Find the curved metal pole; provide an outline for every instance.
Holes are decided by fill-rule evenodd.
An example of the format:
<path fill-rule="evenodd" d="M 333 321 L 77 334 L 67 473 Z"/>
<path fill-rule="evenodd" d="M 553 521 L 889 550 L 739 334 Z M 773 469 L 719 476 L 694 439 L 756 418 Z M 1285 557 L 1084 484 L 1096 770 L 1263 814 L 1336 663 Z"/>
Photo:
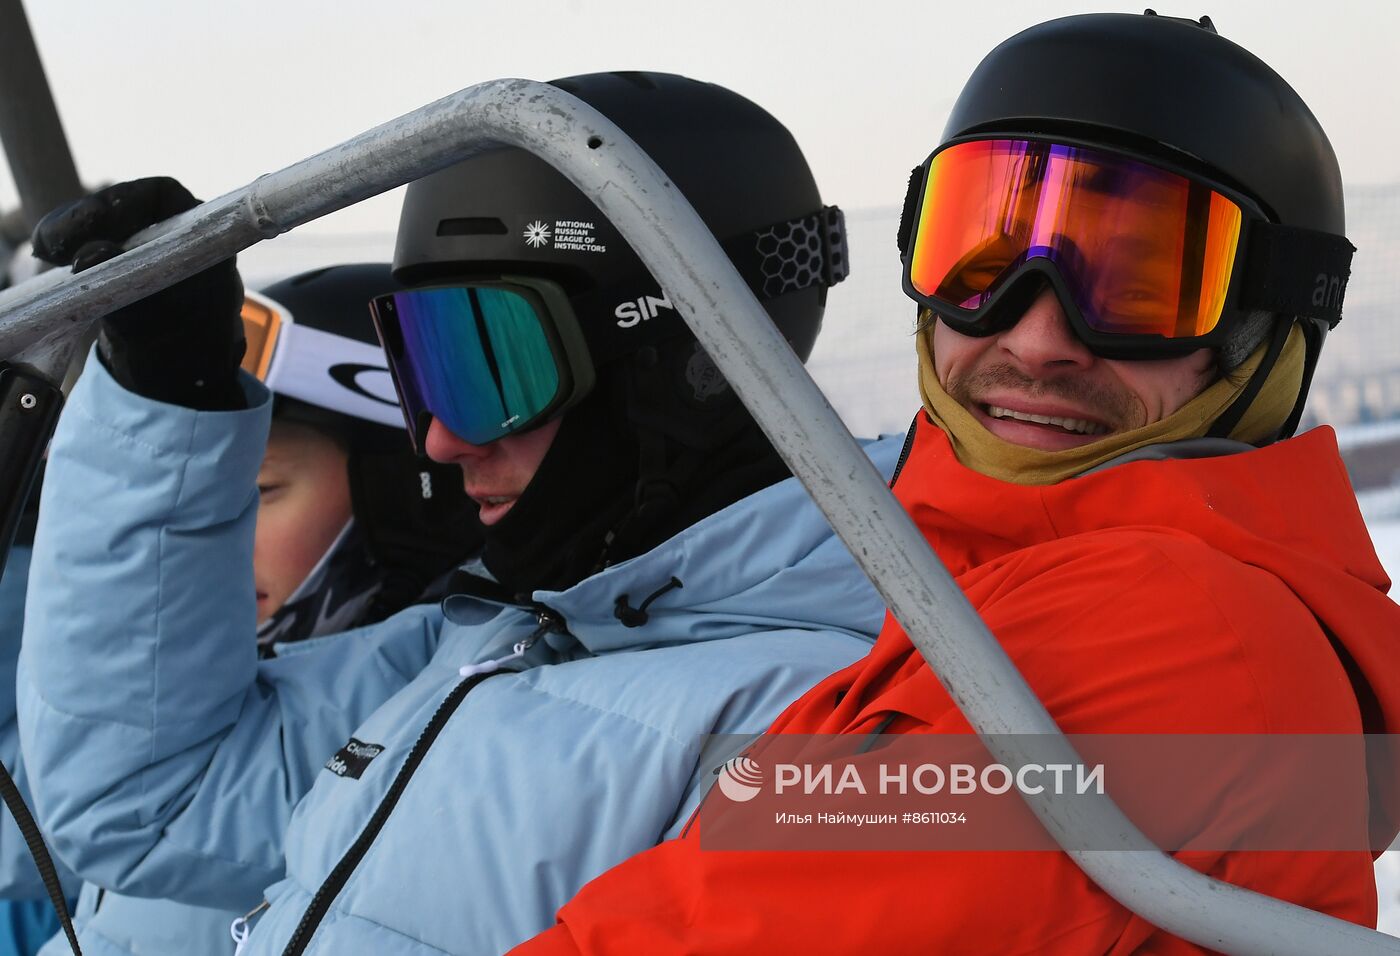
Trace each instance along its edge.
<path fill-rule="evenodd" d="M 1030 761 L 1080 763 L 1073 749 L 885 485 L 688 202 L 644 153 L 606 118 L 557 87 L 511 79 L 473 86 L 186 213 L 136 238 L 150 243 L 74 277 L 35 280 L 0 296 L 0 355 L 42 346 L 48 337 L 183 278 L 256 242 L 499 144 L 520 146 L 552 164 L 598 206 L 643 260 L 907 630 L 915 644 L 998 760 L 1014 767 Z M 1162 853 L 1104 796 L 1063 797 L 1048 793 L 1025 796 L 1036 816 L 1062 846 L 1116 846 L 1120 851 L 1066 851 L 1112 897 L 1157 926 L 1200 945 L 1237 955 L 1400 954 L 1400 940 L 1203 876 Z"/>
<path fill-rule="evenodd" d="M 20 200 L 28 231 L 46 211 L 61 203 L 77 198 L 84 194 L 21 0 L 0 0 L 0 138 Z"/>

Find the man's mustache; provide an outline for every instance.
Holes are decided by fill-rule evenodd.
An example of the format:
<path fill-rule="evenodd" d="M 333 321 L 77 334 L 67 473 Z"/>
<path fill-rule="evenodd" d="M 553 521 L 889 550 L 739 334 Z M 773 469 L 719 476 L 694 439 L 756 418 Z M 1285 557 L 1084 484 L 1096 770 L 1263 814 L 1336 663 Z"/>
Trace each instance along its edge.
<path fill-rule="evenodd" d="M 944 388 L 952 398 L 964 406 L 981 403 L 981 396 L 992 390 L 1011 390 L 1029 399 L 1054 398 L 1070 404 L 1115 431 L 1134 428 L 1142 417 L 1140 404 L 1124 390 L 1120 390 L 1073 375 L 1035 379 L 1004 363 L 981 368 L 974 372 L 950 380 Z"/>

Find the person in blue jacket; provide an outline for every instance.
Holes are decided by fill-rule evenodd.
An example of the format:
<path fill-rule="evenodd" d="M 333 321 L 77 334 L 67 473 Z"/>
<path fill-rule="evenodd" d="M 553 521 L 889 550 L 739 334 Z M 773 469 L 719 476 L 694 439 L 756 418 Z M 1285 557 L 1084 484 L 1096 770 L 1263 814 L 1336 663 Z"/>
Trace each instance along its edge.
<path fill-rule="evenodd" d="M 412 288 L 375 299 L 376 318 L 414 440 L 432 458 L 457 465 L 484 529 L 481 560 L 441 604 L 416 606 L 354 636 L 260 662 L 243 640 L 256 611 L 247 568 L 258 452 L 268 417 L 266 390 L 236 369 L 233 266 L 219 265 L 112 318 L 56 435 L 41 526 L 20 677 L 21 733 L 34 773 L 37 808 L 63 858 L 87 879 L 123 892 L 223 907 L 261 898 L 243 953 L 495 953 L 550 925 L 555 908 L 601 870 L 680 831 L 724 760 L 813 682 L 866 653 L 883 618 L 883 605 L 633 252 L 598 210 L 541 160 L 501 148 L 409 186 L 401 219 L 394 274 Z M 823 206 L 803 156 L 785 128 L 760 108 L 726 89 L 666 74 L 599 74 L 556 81 L 622 126 L 688 196 L 800 356 L 811 351 L 828 289 L 847 269 L 839 212 Z M 193 202 L 166 179 L 128 184 L 39 226 L 36 248 L 50 259 L 84 267 L 133 232 Z M 877 465 L 892 471 L 899 440 L 871 447 Z"/>
<path fill-rule="evenodd" d="M 242 362 L 273 394 L 272 422 L 256 479 L 258 499 L 251 565 L 257 609 L 256 644 L 263 659 L 295 653 L 303 642 L 383 619 L 407 604 L 440 595 L 448 573 L 479 547 L 479 529 L 454 470 L 423 461 L 412 453 L 365 302 L 369 297 L 398 289 L 386 263 L 323 268 L 287 278 L 246 297 L 240 314 L 250 346 Z M 210 953 L 231 947 L 230 926 L 258 900 L 230 909 L 124 895 L 92 882 L 83 886 L 73 918 L 83 950 L 89 954 Z M 46 955 L 71 951 L 46 898 L 39 902 L 17 901 L 9 913 L 18 953 L 31 954 L 47 939 Z M 0 619 L 0 661 L 10 662 L 10 688 L 20 645 L 20 618 L 30 555 L 28 546 L 14 549 L 0 589 L 0 600 L 16 614 Z M 362 371 L 365 387 L 348 388 L 332 372 L 350 361 L 378 371 L 378 386 Z M 0 849 L 20 853 L 14 872 L 33 871 L 17 831 L 0 834 Z M 11 767 L 19 749 L 13 719 L 0 730 L 0 743 Z M 43 891 L 9 881 L 5 889 Z"/>

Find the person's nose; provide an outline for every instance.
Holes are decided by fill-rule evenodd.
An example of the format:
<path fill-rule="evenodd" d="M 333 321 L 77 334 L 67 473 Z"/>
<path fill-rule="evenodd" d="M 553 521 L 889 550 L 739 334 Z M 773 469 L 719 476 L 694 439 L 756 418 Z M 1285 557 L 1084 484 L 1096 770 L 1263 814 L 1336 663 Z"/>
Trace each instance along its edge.
<path fill-rule="evenodd" d="M 998 335 L 998 347 L 1028 374 L 1035 375 L 1066 371 L 1089 366 L 1096 358 L 1074 332 L 1054 290 L 1046 286 L 1039 294 L 1017 323 Z"/>
<path fill-rule="evenodd" d="M 493 451 L 493 445 L 474 445 L 457 436 L 438 419 L 434 417 L 428 429 L 424 441 L 424 451 L 431 460 L 445 464 L 458 464 L 464 461 L 478 461 L 490 456 Z"/>

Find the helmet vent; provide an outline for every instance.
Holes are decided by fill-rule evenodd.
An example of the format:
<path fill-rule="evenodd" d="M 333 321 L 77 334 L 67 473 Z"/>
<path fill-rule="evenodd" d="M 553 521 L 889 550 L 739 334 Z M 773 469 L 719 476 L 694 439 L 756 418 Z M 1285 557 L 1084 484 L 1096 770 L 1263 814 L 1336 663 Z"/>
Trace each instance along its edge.
<path fill-rule="evenodd" d="M 658 87 L 654 80 L 645 72 L 637 71 L 616 71 L 613 75 L 641 89 L 650 90 L 656 90 Z"/>
<path fill-rule="evenodd" d="M 1168 17 L 1163 17 L 1153 9 L 1149 8 L 1144 10 L 1144 16 L 1159 17 L 1163 19 L 1172 20 L 1197 26 L 1212 34 L 1219 35 L 1211 18 L 1207 15 L 1200 16 L 1199 20 L 1193 21 L 1186 18 Z"/>
<path fill-rule="evenodd" d="M 440 220 L 436 232 L 437 236 L 498 235 L 504 235 L 509 231 L 503 221 L 498 218 L 490 217 L 476 217 L 472 218 L 457 218 Z"/>

